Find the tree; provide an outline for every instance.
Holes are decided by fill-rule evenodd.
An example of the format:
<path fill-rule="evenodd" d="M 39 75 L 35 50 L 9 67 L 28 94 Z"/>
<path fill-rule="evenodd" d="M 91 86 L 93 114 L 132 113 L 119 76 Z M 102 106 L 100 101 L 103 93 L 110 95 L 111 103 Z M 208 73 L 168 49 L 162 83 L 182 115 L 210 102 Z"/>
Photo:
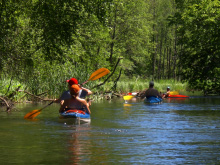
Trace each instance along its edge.
<path fill-rule="evenodd" d="M 150 61 L 151 61 L 149 66 L 148 67 L 152 77 L 152 79 L 173 78 L 175 78 L 175 74 L 170 74 L 176 72 L 176 60 L 178 60 L 176 56 L 175 49 L 175 27 L 169 26 L 168 25 L 168 20 L 167 18 L 175 12 L 175 5 L 172 0 L 150 0 L 149 3 L 150 1 L 149 13 L 151 13 L 152 17 L 152 28 L 151 43 L 150 52 L 151 56 Z"/>
<path fill-rule="evenodd" d="M 178 44 L 182 46 L 180 61 L 182 68 L 182 79 L 188 81 L 191 87 L 196 89 L 203 90 L 205 94 L 210 91 L 214 91 L 220 93 L 220 71 L 220 63 L 218 62 L 220 59 L 219 52 L 220 54 L 220 45 L 219 47 L 220 39 L 220 33 L 219 29 L 220 19 L 220 2 L 217 0 L 205 0 L 201 1 L 190 1 L 178 3 L 179 10 L 172 19 L 178 27 L 178 32 L 179 40 Z"/>
<path fill-rule="evenodd" d="M 58 1 L 48 0 L 49 1 L 39 0 L 16 1 L 7 0 L 9 1 L 2 0 L 0 3 L 0 26 L 1 30 L 0 35 L 0 75 L 9 78 L 16 79 L 23 83 L 28 84 L 31 89 L 36 94 L 38 90 L 44 89 L 44 84 L 56 86 L 55 82 L 48 81 L 53 77 L 54 81 L 59 74 L 61 73 L 62 79 L 72 74 L 73 70 L 75 74 L 80 73 L 81 77 L 86 78 L 86 73 L 88 74 L 90 70 L 94 70 L 98 67 L 96 62 L 93 66 L 87 61 L 92 61 L 96 55 L 92 51 L 82 46 L 86 39 L 82 41 L 78 36 L 79 32 L 87 29 L 93 22 L 86 24 L 85 28 L 81 26 L 84 21 L 88 21 L 91 17 L 96 23 L 92 28 L 93 30 L 98 23 L 99 29 L 103 30 L 105 27 L 105 15 L 109 3 L 111 3 L 111 0 L 105 0 L 83 1 L 79 0 L 75 1 L 62 0 Z M 58 73 L 50 76 L 50 72 L 54 73 L 54 67 L 59 68 L 59 70 L 55 69 Z M 89 58 L 84 58 L 85 53 Z"/>
<path fill-rule="evenodd" d="M 149 53 L 148 49 L 150 46 L 150 41 L 149 37 L 151 33 L 151 23 L 149 18 L 152 16 L 148 13 L 148 1 L 144 0 L 139 0 L 135 1 L 129 0 L 115 0 L 113 5 L 111 6 L 110 11 L 108 17 L 108 24 L 110 37 L 109 48 L 109 63 L 115 63 L 118 57 L 123 57 L 121 64 L 121 66 L 126 76 L 130 77 L 135 76 L 141 75 L 142 76 L 146 76 L 148 72 L 146 72 L 147 66 L 149 62 L 148 57 L 149 59 Z"/>

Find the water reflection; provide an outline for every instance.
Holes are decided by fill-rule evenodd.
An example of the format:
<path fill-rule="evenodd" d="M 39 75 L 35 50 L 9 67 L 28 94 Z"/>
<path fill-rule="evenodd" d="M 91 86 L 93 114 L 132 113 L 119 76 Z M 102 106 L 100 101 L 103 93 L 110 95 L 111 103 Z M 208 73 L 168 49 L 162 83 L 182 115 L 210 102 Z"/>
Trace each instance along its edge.
<path fill-rule="evenodd" d="M 90 123 L 80 123 L 82 124 L 65 125 L 72 131 L 70 135 L 67 143 L 69 156 L 70 157 L 68 165 L 69 164 L 78 164 L 80 161 L 81 163 L 84 161 L 83 158 L 84 160 L 86 155 L 88 160 L 91 154 L 92 155 L 91 151 L 90 150 L 91 145 L 90 136 L 91 136 L 90 129 L 91 131 Z"/>
<path fill-rule="evenodd" d="M 220 146 L 220 98 L 198 98 L 197 97 L 182 100 L 176 99 L 164 100 L 162 104 L 150 106 L 146 105 L 142 101 L 138 99 L 125 103 L 123 99 L 112 100 L 108 102 L 94 103 L 92 106 L 91 123 L 78 123 L 58 122 L 58 112 L 59 106 L 54 104 L 49 108 L 44 111 L 37 117 L 38 121 L 28 121 L 23 119 L 24 114 L 35 108 L 30 107 L 25 110 L 8 114 L 4 112 L 0 113 L 0 123 L 1 128 L 0 137 L 0 146 L 3 150 L 0 159 L 1 164 L 77 164 L 174 164 L 219 164 L 219 160 L 220 154 L 219 150 Z"/>
<path fill-rule="evenodd" d="M 124 103 L 124 113 L 129 114 L 130 113 L 132 104 Z"/>
<path fill-rule="evenodd" d="M 167 98 L 163 99 L 164 101 L 165 102 L 170 103 L 174 102 L 179 103 L 184 102 L 189 100 L 191 98 Z"/>

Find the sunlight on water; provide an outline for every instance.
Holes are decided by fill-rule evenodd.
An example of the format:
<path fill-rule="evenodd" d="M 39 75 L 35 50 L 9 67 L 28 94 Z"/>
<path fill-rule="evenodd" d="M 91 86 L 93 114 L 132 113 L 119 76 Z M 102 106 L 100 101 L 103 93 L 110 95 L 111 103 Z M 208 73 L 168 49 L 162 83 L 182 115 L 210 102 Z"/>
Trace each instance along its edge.
<path fill-rule="evenodd" d="M 75 122 L 69 123 L 65 121 L 59 120 L 58 114 L 59 104 L 52 105 L 41 112 L 37 119 L 32 121 L 23 119 L 23 116 L 31 110 L 40 108 L 45 105 L 40 104 L 32 105 L 29 104 L 17 105 L 16 110 L 8 114 L 1 108 L 0 115 L 1 121 L 0 143 L 1 153 L 0 160 L 1 164 L 99 164 L 112 164 L 116 163 L 121 164 L 218 164 L 220 155 L 219 149 L 220 147 L 220 97 L 207 98 L 194 97 L 187 99 L 168 99 L 164 100 L 162 104 L 156 105 L 147 105 L 138 99 L 134 99 L 125 103 L 123 99 L 114 100 L 97 103 L 93 103 L 91 107 L 92 115 L 91 123 L 83 122 Z"/>

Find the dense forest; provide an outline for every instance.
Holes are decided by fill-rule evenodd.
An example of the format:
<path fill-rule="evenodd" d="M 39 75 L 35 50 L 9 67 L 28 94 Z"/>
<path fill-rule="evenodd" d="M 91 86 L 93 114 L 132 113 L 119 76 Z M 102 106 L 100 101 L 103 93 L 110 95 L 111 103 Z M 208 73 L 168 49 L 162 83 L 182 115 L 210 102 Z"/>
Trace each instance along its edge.
<path fill-rule="evenodd" d="M 111 71 L 116 70 L 109 80 L 115 82 L 121 80 L 126 80 L 131 81 L 137 78 L 149 80 L 155 80 L 172 79 L 178 81 L 186 81 L 190 88 L 203 91 L 205 93 L 220 93 L 220 55 L 220 4 L 219 0 L 101 0 L 76 0 L 72 1 L 68 0 L 1 0 L 0 5 L 0 82 L 0 95 L 9 95 L 13 88 L 20 87 L 36 95 L 46 91 L 50 96 L 60 93 L 66 88 L 65 80 L 74 77 L 78 78 L 79 82 L 83 82 L 87 80 L 90 74 L 97 69 L 105 67 Z M 116 65 L 120 58 L 120 64 Z"/>

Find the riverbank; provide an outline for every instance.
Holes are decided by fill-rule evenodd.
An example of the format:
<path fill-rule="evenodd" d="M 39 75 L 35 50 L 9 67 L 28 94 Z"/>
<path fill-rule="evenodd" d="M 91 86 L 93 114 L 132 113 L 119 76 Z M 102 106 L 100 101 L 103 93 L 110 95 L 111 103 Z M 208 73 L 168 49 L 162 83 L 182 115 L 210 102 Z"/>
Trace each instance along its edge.
<path fill-rule="evenodd" d="M 8 102 L 12 103 L 21 102 L 33 102 L 46 101 L 50 101 L 57 98 L 61 95 L 63 91 L 67 90 L 67 85 L 65 83 L 60 85 L 55 88 L 50 89 L 50 86 L 47 87 L 39 85 L 37 89 L 34 87 L 28 87 L 14 80 L 12 84 L 9 80 L 3 80 L 5 81 L 0 81 L 1 87 L 0 93 L 0 97 L 4 98 Z M 93 88 L 99 84 L 100 84 L 100 81 L 93 81 L 86 84 L 85 85 L 86 88 L 91 89 L 93 93 L 89 98 L 95 101 L 105 99 L 111 99 L 115 97 L 121 97 L 131 92 L 140 93 L 147 89 L 149 85 L 150 80 L 136 79 L 125 79 L 117 82 L 117 83 L 110 81 L 97 88 Z M 189 88 L 187 83 L 183 83 L 172 79 L 170 80 L 164 80 L 154 81 L 154 88 L 160 92 L 165 93 L 168 86 L 170 87 L 171 91 L 177 91 L 182 94 L 190 93 L 194 93 L 202 95 L 202 92 L 193 90 Z M 1 105 L 5 105 L 5 101 L 1 99 Z M 65 85 L 66 87 L 61 87 Z"/>

